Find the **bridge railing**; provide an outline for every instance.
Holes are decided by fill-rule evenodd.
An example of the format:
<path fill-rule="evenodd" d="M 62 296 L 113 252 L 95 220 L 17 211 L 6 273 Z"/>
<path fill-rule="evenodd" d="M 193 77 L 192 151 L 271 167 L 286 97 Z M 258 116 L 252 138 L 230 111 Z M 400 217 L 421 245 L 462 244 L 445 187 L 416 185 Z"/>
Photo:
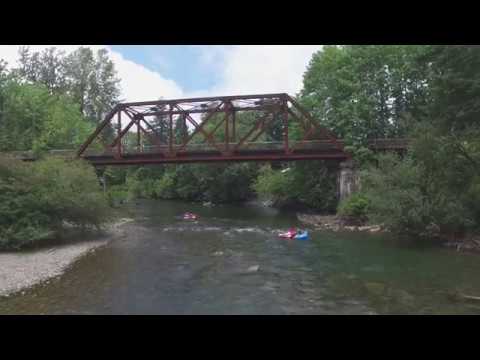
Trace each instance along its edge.
<path fill-rule="evenodd" d="M 369 146 L 373 151 L 392 150 L 403 150 L 407 148 L 409 143 L 408 139 L 401 138 L 399 139 L 375 139 L 369 140 Z M 140 147 L 123 146 L 121 150 L 123 155 L 146 154 L 153 154 L 157 153 L 164 154 L 168 154 L 170 150 L 168 145 L 161 146 L 155 145 L 144 145 Z M 311 140 L 300 142 L 291 142 L 292 147 L 296 147 L 296 151 L 317 150 L 321 151 L 336 150 L 335 146 L 330 142 L 326 140 Z M 218 143 L 217 149 L 207 144 L 191 144 L 186 148 L 180 151 L 180 145 L 174 145 L 172 148 L 173 152 L 181 154 L 208 152 L 212 152 L 227 151 L 227 146 L 223 143 Z M 282 151 L 284 144 L 280 141 L 275 142 L 247 142 L 237 151 L 242 152 L 265 150 L 263 151 Z M 92 156 L 114 156 L 119 148 L 108 148 L 106 149 L 89 149 L 82 155 L 87 157 Z M 35 160 L 37 157 L 33 151 L 16 151 L 8 153 L 13 157 L 25 160 Z M 75 157 L 77 152 L 73 149 L 57 149 L 47 151 L 51 155 L 55 155 L 67 157 Z M 235 148 L 235 144 L 229 144 L 228 150 L 233 152 Z"/>
<path fill-rule="evenodd" d="M 284 143 L 280 141 L 275 142 L 260 142 L 244 143 L 240 149 L 235 148 L 236 144 L 232 144 L 218 143 L 216 147 L 206 144 L 190 144 L 185 149 L 180 145 L 173 145 L 170 149 L 170 145 L 145 145 L 140 147 L 122 147 L 121 150 L 122 155 L 143 154 L 169 154 L 171 148 L 173 153 L 184 154 L 210 152 L 226 152 L 239 153 L 253 151 L 284 151 Z M 319 140 L 315 141 L 291 142 L 292 148 L 295 147 L 295 152 L 310 150 L 332 151 L 337 150 L 336 145 L 326 140 Z M 87 157 L 90 156 L 114 155 L 118 152 L 118 148 L 109 148 L 111 149 L 93 150 L 89 149 L 85 151 L 83 155 Z"/>

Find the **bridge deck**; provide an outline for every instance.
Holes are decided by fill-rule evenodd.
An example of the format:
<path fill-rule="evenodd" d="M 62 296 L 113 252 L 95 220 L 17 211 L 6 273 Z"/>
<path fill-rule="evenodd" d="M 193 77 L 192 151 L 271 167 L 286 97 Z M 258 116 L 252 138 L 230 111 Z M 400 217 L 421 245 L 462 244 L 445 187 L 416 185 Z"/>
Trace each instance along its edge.
<path fill-rule="evenodd" d="M 241 149 L 235 150 L 235 144 L 229 144 L 228 149 L 225 144 L 217 144 L 216 149 L 208 144 L 189 144 L 187 148 L 183 149 L 178 145 L 172 147 L 172 154 L 168 145 L 162 146 L 145 146 L 139 149 L 122 147 L 122 157 L 117 156 L 115 150 L 103 151 L 87 150 L 81 157 L 95 165 L 122 165 L 203 162 L 236 161 L 272 161 L 277 160 L 281 161 L 312 160 L 334 160 L 341 161 L 347 159 L 348 155 L 342 150 L 343 142 L 338 140 L 336 144 L 323 140 L 314 140 L 302 142 L 291 142 L 290 147 L 290 152 L 286 153 L 283 142 L 264 142 L 246 143 Z M 373 151 L 404 151 L 407 147 L 408 143 L 407 139 L 372 139 L 369 146 Z M 75 150 L 51 150 L 50 154 L 59 155 L 72 158 L 76 156 Z M 15 152 L 15 156 L 26 161 L 36 160 L 36 156 L 31 152 Z"/>

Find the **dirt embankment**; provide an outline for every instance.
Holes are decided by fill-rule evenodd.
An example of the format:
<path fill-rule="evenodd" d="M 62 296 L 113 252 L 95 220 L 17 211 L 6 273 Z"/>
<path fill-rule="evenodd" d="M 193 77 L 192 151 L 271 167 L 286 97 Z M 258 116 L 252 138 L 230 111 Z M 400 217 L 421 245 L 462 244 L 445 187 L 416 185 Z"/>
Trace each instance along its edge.
<path fill-rule="evenodd" d="M 106 232 L 106 236 L 98 240 L 93 240 L 77 242 L 29 251 L 6 252 L 0 253 L 0 296 L 7 296 L 62 274 L 77 260 L 84 255 L 93 251 L 107 244 L 113 239 L 121 235 L 121 226 L 132 219 L 121 219 L 120 221 L 110 226 Z"/>

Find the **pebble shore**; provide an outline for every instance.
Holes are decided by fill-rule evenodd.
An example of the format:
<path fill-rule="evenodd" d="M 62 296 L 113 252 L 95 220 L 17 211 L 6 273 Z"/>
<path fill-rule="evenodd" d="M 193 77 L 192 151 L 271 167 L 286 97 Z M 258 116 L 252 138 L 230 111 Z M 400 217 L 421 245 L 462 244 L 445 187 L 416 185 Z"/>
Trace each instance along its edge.
<path fill-rule="evenodd" d="M 0 297 L 7 297 L 22 290 L 47 280 L 61 275 L 77 260 L 88 253 L 92 252 L 101 247 L 106 245 L 113 239 L 119 235 L 121 231 L 120 226 L 127 222 L 133 221 L 130 219 L 121 219 L 120 221 L 110 226 L 105 237 L 99 240 L 79 242 L 49 247 L 31 251 L 26 251 L 6 252 L 0 253 Z"/>

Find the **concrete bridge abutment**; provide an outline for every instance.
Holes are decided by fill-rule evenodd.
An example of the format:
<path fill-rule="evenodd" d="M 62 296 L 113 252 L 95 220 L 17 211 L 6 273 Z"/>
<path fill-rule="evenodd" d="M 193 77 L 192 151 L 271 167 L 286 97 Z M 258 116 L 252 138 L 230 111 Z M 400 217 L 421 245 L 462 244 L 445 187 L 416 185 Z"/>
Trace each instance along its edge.
<path fill-rule="evenodd" d="M 353 160 L 349 159 L 340 163 L 337 175 L 337 190 L 339 201 L 341 201 L 349 197 L 353 193 L 360 190 L 360 180 L 358 167 L 356 165 Z"/>

